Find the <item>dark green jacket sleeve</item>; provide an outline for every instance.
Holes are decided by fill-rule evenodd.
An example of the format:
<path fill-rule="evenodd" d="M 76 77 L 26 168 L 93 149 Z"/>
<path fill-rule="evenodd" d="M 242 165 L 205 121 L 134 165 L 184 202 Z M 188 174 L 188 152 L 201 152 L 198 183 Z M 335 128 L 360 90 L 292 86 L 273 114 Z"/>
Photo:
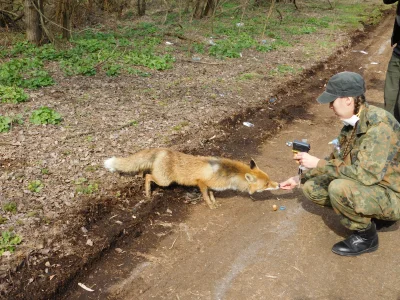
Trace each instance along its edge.
<path fill-rule="evenodd" d="M 320 160 L 316 168 L 311 170 L 304 175 L 302 182 L 315 176 L 325 174 L 335 179 L 353 179 L 365 185 L 371 185 L 379 183 L 385 175 L 388 165 L 393 159 L 397 153 L 397 149 L 392 146 L 392 137 L 393 131 L 386 123 L 380 123 L 379 124 L 370 128 L 366 134 L 357 150 L 351 155 L 356 155 L 356 157 L 351 165 L 345 165 L 343 161 L 339 159 L 325 160 Z"/>

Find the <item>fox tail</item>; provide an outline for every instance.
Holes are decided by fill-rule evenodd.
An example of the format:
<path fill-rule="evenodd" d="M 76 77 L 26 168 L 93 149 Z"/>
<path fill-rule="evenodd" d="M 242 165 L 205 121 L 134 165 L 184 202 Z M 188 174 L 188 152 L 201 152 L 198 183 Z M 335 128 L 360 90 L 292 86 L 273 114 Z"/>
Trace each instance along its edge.
<path fill-rule="evenodd" d="M 142 155 L 137 155 L 133 155 L 128 157 L 112 157 L 104 161 L 104 167 L 110 171 L 113 172 L 117 171 L 126 173 L 133 172 L 137 172 L 147 170 L 151 170 L 153 163 L 154 162 L 147 157 Z"/>

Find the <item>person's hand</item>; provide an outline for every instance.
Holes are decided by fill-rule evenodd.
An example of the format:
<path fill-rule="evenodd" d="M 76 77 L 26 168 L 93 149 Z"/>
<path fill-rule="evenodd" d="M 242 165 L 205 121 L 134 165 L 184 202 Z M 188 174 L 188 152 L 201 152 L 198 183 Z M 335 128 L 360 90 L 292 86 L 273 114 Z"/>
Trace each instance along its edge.
<path fill-rule="evenodd" d="M 301 165 L 308 169 L 311 169 L 317 167 L 317 165 L 320 159 L 311 155 L 306 152 L 299 152 L 301 153 L 297 153 L 294 157 L 294 159 L 298 161 L 300 164 Z"/>
<path fill-rule="evenodd" d="M 299 185 L 300 181 L 299 176 L 294 176 L 279 184 L 280 189 L 289 190 L 293 189 L 294 188 Z"/>

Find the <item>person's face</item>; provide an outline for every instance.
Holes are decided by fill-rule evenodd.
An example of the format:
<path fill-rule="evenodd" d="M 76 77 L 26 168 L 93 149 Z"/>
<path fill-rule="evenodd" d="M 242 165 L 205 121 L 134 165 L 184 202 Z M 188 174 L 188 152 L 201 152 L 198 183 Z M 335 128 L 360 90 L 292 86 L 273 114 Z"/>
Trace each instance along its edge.
<path fill-rule="evenodd" d="M 343 119 L 347 119 L 352 117 L 354 113 L 354 99 L 351 97 L 344 97 L 342 98 L 338 98 L 329 104 L 329 107 L 332 109 L 336 116 L 343 120 Z"/>

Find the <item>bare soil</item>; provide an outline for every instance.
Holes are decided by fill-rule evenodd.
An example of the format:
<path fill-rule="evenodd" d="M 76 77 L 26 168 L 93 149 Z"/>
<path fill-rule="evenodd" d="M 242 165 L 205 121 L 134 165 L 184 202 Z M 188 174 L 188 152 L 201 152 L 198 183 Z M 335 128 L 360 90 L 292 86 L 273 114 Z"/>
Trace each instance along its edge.
<path fill-rule="evenodd" d="M 291 192 L 267 192 L 251 197 L 233 192 L 215 193 L 221 207 L 211 211 L 201 199 L 197 189 L 180 187 L 158 188 L 150 201 L 143 196 L 143 179 L 108 173 L 102 167 L 103 160 L 113 155 L 124 156 L 143 148 L 165 146 L 194 154 L 223 156 L 246 161 L 252 158 L 278 182 L 289 177 L 298 169 L 291 159 L 291 149 L 285 145 L 286 141 L 305 138 L 311 143 L 313 154 L 321 157 L 329 153 L 328 142 L 336 136 L 341 125 L 326 106 L 316 105 L 315 98 L 320 94 L 327 79 L 336 72 L 346 70 L 360 72 L 366 78 L 369 103 L 382 106 L 385 71 L 391 52 L 389 40 L 394 16 L 388 14 L 376 28 L 366 25 L 358 31 L 337 35 L 338 47 L 314 57 L 305 56 L 303 46 L 316 41 L 319 36 L 308 36 L 298 42 L 298 46 L 278 53 L 244 53 L 242 60 L 189 62 L 183 56 L 173 70 L 154 74 L 151 79 L 129 76 L 112 79 L 100 76 L 92 78 L 62 78 L 54 67 L 54 77 L 60 76 L 57 86 L 31 94 L 31 102 L 1 107 L 3 113 L 19 113 L 49 104 L 65 117 L 62 127 L 22 127 L 13 129 L 0 144 L 0 204 L 12 201 L 18 202 L 18 214 L 7 214 L 8 222 L 0 226 L 3 231 L 11 226 L 24 236 L 24 242 L 14 255 L 1 257 L 1 296 L 8 299 L 342 299 L 398 299 L 400 295 L 397 251 L 399 244 L 397 224 L 380 233 L 381 248 L 377 252 L 350 259 L 336 256 L 330 250 L 333 244 L 349 234 L 339 223 L 334 211 L 308 203 L 298 190 Z M 305 71 L 300 75 L 270 76 L 268 70 L 281 63 L 304 66 Z M 42 193 L 32 193 L 27 188 L 28 183 L 38 178 L 45 184 Z M 98 183 L 99 191 L 86 195 L 78 193 L 76 187 Z M 237 79 L 244 73 L 255 73 L 261 76 L 245 81 Z M 80 282 L 95 291 L 89 292 L 79 287 Z M 272 203 L 285 208 L 274 213 Z M 244 121 L 253 123 L 254 127 L 243 126 Z M 50 174 L 42 174 L 42 168 L 48 169 Z M 79 185 L 83 177 L 88 181 Z"/>

